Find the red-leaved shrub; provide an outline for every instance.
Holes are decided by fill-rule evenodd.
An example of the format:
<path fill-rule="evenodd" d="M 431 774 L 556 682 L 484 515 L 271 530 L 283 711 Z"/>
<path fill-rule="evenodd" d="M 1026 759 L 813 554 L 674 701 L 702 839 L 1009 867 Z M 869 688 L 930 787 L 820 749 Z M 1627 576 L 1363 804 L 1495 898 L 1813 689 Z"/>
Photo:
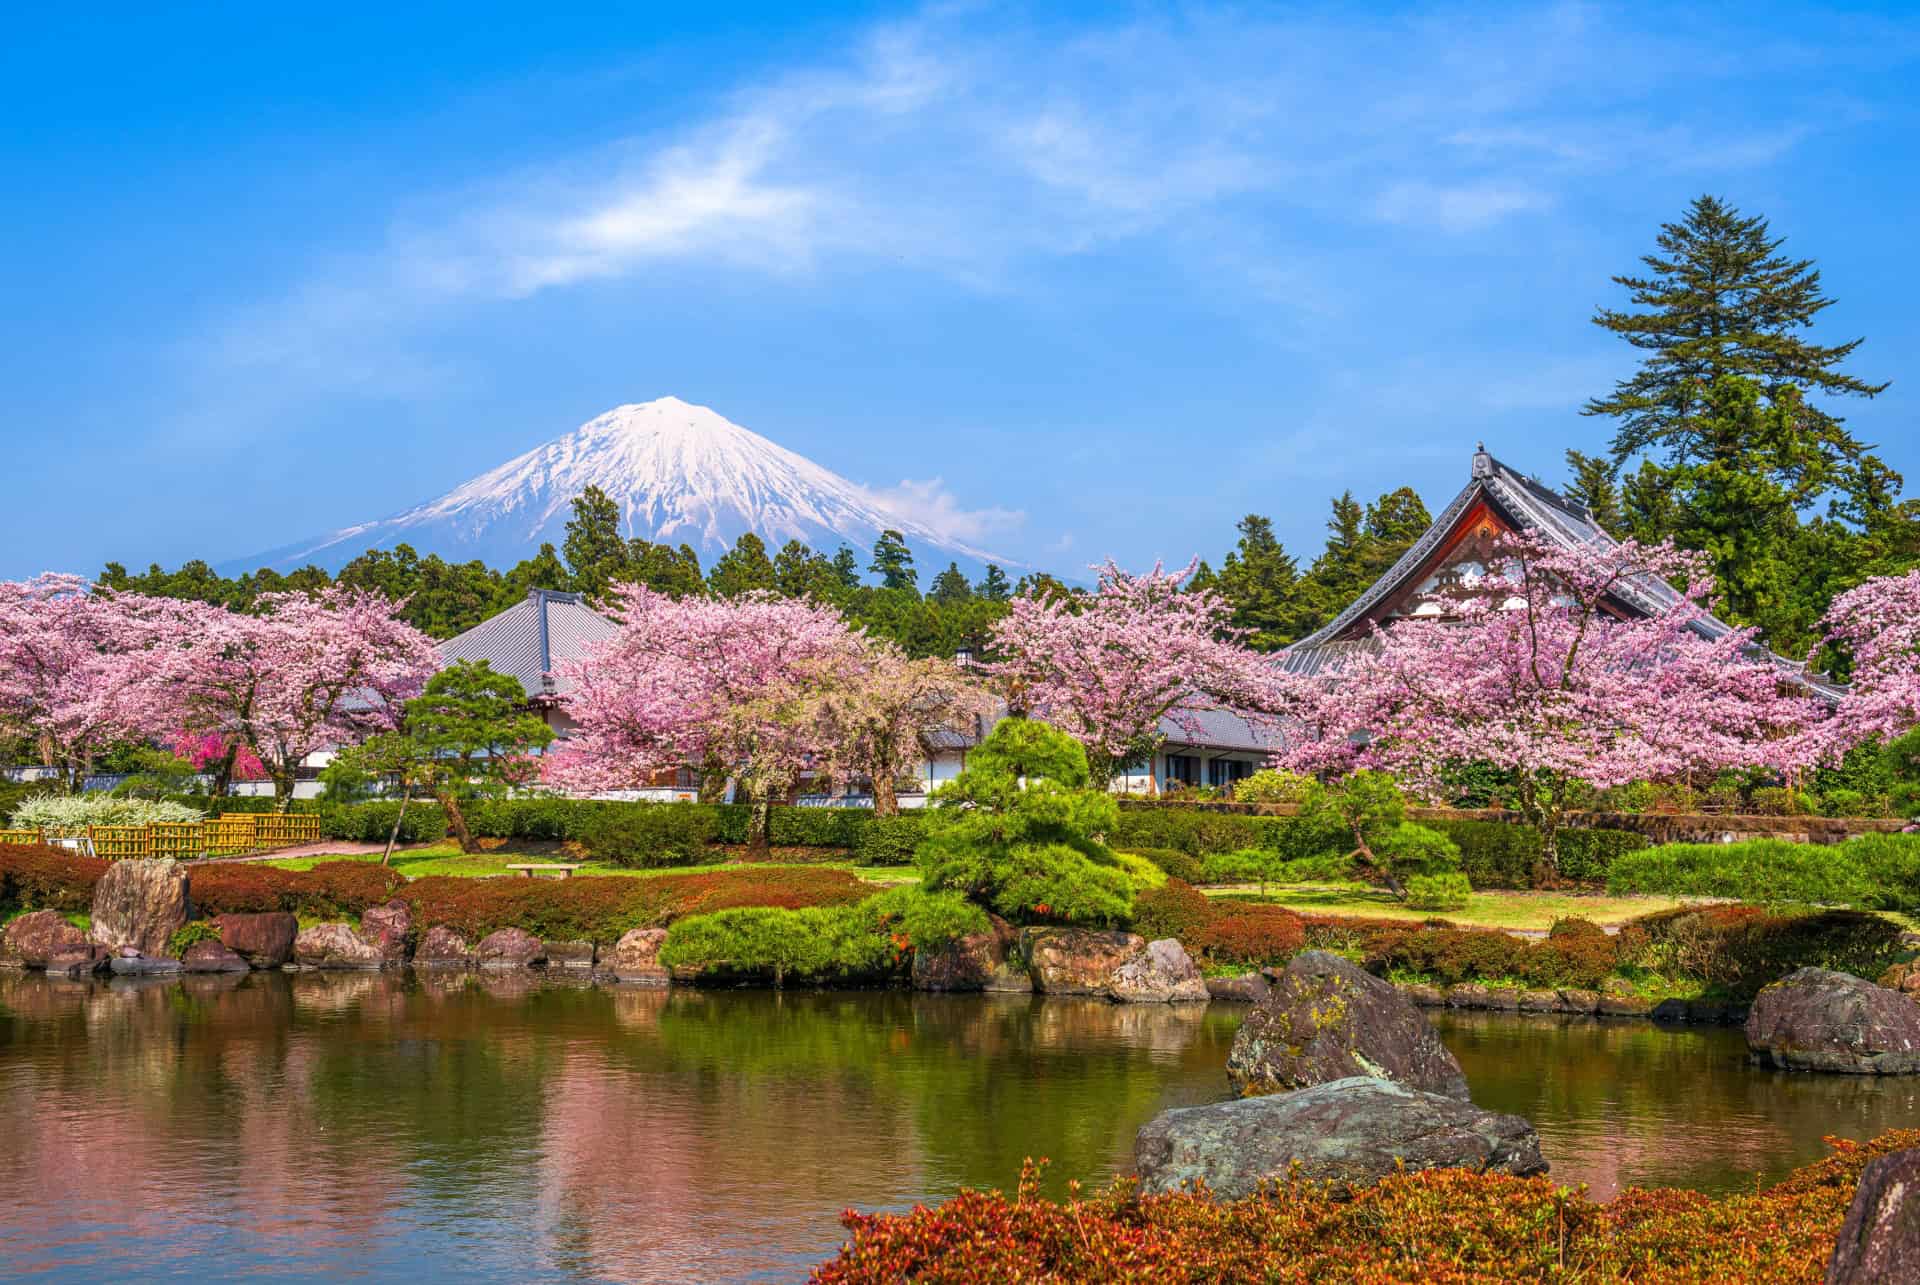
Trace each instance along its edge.
<path fill-rule="evenodd" d="M 111 863 L 42 844 L 0 844 L 0 906 L 27 909 L 52 909 L 64 911 L 85 911 L 91 909 L 94 887 Z"/>
<path fill-rule="evenodd" d="M 1689 1190 L 1636 1190 L 1599 1205 L 1543 1176 L 1525 1179 L 1451 1169 L 1399 1173 L 1361 1190 L 1291 1181 L 1272 1192 L 1225 1203 L 1191 1192 L 1143 1197 L 1125 1180 L 1098 1197 L 1057 1202 L 1039 1197 L 1035 1170 L 1029 1164 L 1016 1196 L 968 1190 L 940 1205 L 898 1214 L 843 1214 L 851 1236 L 836 1257 L 813 1272 L 815 1285 L 989 1281 L 1168 1282 L 1258 1281 L 1387 1283 L 1575 1280 L 1594 1283 L 1819 1282 L 1862 1169 L 1874 1157 L 1920 1145 L 1920 1130 L 1898 1130 L 1863 1145 L 1835 1141 L 1835 1154 L 1762 1191 L 1716 1199 Z"/>

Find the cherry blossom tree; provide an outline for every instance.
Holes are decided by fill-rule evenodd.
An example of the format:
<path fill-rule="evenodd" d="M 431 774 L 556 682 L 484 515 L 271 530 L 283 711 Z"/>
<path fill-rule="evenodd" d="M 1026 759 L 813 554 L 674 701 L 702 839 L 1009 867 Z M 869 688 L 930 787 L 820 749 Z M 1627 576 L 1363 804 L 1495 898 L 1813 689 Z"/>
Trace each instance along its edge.
<path fill-rule="evenodd" d="M 897 781 L 936 752 L 941 733 L 958 731 L 971 736 L 977 719 L 993 711 L 992 696 L 961 668 L 945 658 L 910 659 L 891 642 L 871 641 L 851 681 L 821 682 L 812 715 L 821 722 L 821 769 L 838 780 L 861 775 L 871 782 L 876 815 L 898 814 Z"/>
<path fill-rule="evenodd" d="M 238 737 L 212 732 L 195 732 L 181 728 L 166 738 L 166 744 L 171 753 L 189 764 L 198 772 L 213 776 L 212 794 L 223 797 L 233 781 L 255 781 L 267 779 L 266 769 L 259 759 Z"/>
<path fill-rule="evenodd" d="M 1702 557 L 1666 545 L 1563 549 L 1535 536 L 1508 536 L 1496 543 L 1491 573 L 1453 594 L 1444 618 L 1397 620 L 1331 672 L 1286 680 L 1286 702 L 1295 718 L 1278 766 L 1335 775 L 1357 768 L 1387 769 L 1416 791 L 1438 798 L 1446 768 L 1478 760 L 1513 773 L 1519 810 L 1542 834 L 1542 876 L 1557 878 L 1557 834 L 1577 782 L 1603 787 L 1706 770 L 1761 766 L 1789 773 L 1809 762 L 1807 730 L 1823 718 L 1823 705 L 1791 674 L 1783 672 L 1746 629 L 1709 637 L 1696 629 L 1712 586 Z M 1628 597 L 1656 607 L 1649 616 L 1621 608 Z M 1662 591 L 1674 579 L 1687 585 L 1678 595 Z"/>
<path fill-rule="evenodd" d="M 864 664 L 865 642 L 831 607 L 754 592 L 727 601 L 689 596 L 675 600 L 641 585 L 626 584 L 609 591 L 618 632 L 557 669 L 565 709 L 576 725 L 576 733 L 544 760 L 545 780 L 564 789 L 593 792 L 642 788 L 659 772 L 697 763 L 703 771 L 703 792 L 732 778 L 755 806 L 754 845 L 764 848 L 770 841 L 770 805 L 824 749 L 816 699 L 825 687 L 850 680 Z"/>
<path fill-rule="evenodd" d="M 1198 563 L 1172 575 L 1157 564 L 1148 574 L 1132 576 L 1110 561 L 1099 567 L 1095 592 L 1023 594 L 1010 602 L 1008 614 L 993 627 L 993 649 L 1001 658 L 986 669 L 1006 682 L 1011 705 L 1070 733 L 1085 746 L 1096 783 L 1104 785 L 1126 764 L 1154 753 L 1165 739 L 1159 727 L 1163 718 L 1196 732 L 1199 714 L 1220 708 L 1257 719 L 1271 706 L 1276 674 L 1271 663 L 1241 644 L 1242 632 L 1229 628 L 1230 605 L 1211 591 L 1181 592 Z"/>
<path fill-rule="evenodd" d="M 1853 746 L 1867 740 L 1891 740 L 1920 724 L 1920 570 L 1902 576 L 1874 578 L 1834 598 L 1823 620 L 1826 632 L 1824 644 L 1843 651 L 1851 663 L 1850 679 L 1830 721 L 1813 734 L 1819 742 L 1816 751 L 1822 759 L 1836 760 Z"/>
<path fill-rule="evenodd" d="M 172 693 L 153 680 L 158 654 L 183 634 L 179 622 L 197 606 L 147 596 L 100 591 L 79 576 L 48 574 L 26 581 L 0 583 L 0 728 L 33 742 L 45 763 L 59 769 L 62 787 L 72 793 L 91 770 L 96 757 L 115 742 L 156 737 L 177 724 L 180 714 Z"/>
<path fill-rule="evenodd" d="M 378 593 L 335 586 L 315 595 L 292 593 L 261 595 L 251 615 L 206 607 L 192 622 L 193 635 L 165 653 L 169 661 L 161 678 L 185 712 L 187 729 L 215 734 L 250 749 L 272 781 L 281 811 L 290 806 L 298 765 L 315 752 L 394 728 L 404 702 L 418 694 L 439 665 L 432 639 L 395 616 L 400 605 Z"/>

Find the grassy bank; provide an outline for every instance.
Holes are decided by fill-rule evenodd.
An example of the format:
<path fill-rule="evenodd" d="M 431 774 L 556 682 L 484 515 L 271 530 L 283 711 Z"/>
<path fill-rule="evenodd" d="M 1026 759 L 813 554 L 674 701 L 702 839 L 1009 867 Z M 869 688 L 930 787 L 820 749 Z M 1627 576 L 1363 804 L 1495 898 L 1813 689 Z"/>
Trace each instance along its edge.
<path fill-rule="evenodd" d="M 1263 897 L 1255 884 L 1208 887 L 1201 890 L 1211 898 L 1230 901 L 1247 900 L 1283 906 L 1305 914 L 1400 920 L 1415 923 L 1438 917 L 1463 926 L 1530 932 L 1548 930 L 1557 919 L 1580 918 L 1604 926 L 1615 926 L 1645 915 L 1680 907 L 1685 900 L 1668 896 L 1491 890 L 1473 892 L 1464 909 L 1436 912 L 1413 909 L 1384 890 L 1361 883 L 1330 883 L 1268 886 Z"/>
<path fill-rule="evenodd" d="M 764 870 L 801 867 L 847 871 L 868 882 L 882 886 L 918 882 L 918 874 L 910 867 L 861 865 L 850 858 L 751 862 L 729 859 L 690 865 L 640 869 L 589 861 L 583 863 L 553 850 L 509 847 L 465 855 L 455 843 L 447 842 L 395 851 L 390 867 L 410 879 L 434 876 L 471 877 L 523 877 L 507 867 L 514 864 L 579 864 L 578 875 L 644 878 L 745 869 Z M 276 869 L 306 872 L 321 864 L 356 862 L 379 864 L 379 853 L 319 854 L 257 863 Z"/>

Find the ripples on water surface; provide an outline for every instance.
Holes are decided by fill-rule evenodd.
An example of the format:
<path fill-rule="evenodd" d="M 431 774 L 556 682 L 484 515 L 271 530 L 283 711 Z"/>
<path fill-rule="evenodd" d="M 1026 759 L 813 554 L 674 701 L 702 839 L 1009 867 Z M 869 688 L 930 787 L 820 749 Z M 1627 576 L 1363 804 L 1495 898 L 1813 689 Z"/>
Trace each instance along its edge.
<path fill-rule="evenodd" d="M 1056 1193 L 1070 1176 L 1096 1181 L 1126 1165 L 1134 1130 L 1159 1109 L 1222 1098 L 1224 1057 L 1243 1010 L 888 993 L 665 992 L 539 984 L 523 977 L 278 973 L 138 986 L 0 976 L 0 1172 L 10 1196 L 0 1215 L 0 1268 L 13 1278 L 274 1276 L 282 1280 L 790 1280 L 839 1244 L 838 1211 L 942 1199 L 961 1185 L 1010 1186 L 1025 1155 L 1048 1156 Z M 1437 1015 L 1482 1104 L 1534 1120 L 1557 1177 L 1609 1194 L 1630 1183 L 1740 1190 L 1823 1155 L 1822 1134 L 1862 1137 L 1920 1117 L 1920 1083 L 1760 1073 L 1745 1067 L 1739 1033 L 1496 1015 Z"/>

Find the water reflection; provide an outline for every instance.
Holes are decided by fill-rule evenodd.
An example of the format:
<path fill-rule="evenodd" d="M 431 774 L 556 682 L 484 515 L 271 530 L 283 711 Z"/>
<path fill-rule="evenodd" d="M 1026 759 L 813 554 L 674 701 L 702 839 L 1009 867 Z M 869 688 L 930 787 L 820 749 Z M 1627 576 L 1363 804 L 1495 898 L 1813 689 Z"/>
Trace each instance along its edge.
<path fill-rule="evenodd" d="M 285 1279 L 703 1280 L 795 1277 L 839 1242 L 838 1211 L 940 1199 L 962 1185 L 1010 1185 L 1025 1155 L 1049 1156 L 1053 1189 L 1123 1168 L 1136 1127 L 1163 1107 L 1220 1098 L 1225 1056 L 1241 1011 L 1005 997 L 612 990 L 505 975 L 340 973 L 203 978 L 136 986 L 0 975 L 0 1171 L 13 1198 L 0 1216 L 0 1258 L 11 1275 L 272 1275 Z M 1447 1013 L 1440 1019 L 1482 1102 L 1536 1120 L 1557 1176 L 1608 1191 L 1627 1181 L 1737 1187 L 1818 1156 L 1823 1132 L 1862 1136 L 1915 1117 L 1915 1087 L 1757 1073 L 1744 1067 L 1738 1034 Z"/>

